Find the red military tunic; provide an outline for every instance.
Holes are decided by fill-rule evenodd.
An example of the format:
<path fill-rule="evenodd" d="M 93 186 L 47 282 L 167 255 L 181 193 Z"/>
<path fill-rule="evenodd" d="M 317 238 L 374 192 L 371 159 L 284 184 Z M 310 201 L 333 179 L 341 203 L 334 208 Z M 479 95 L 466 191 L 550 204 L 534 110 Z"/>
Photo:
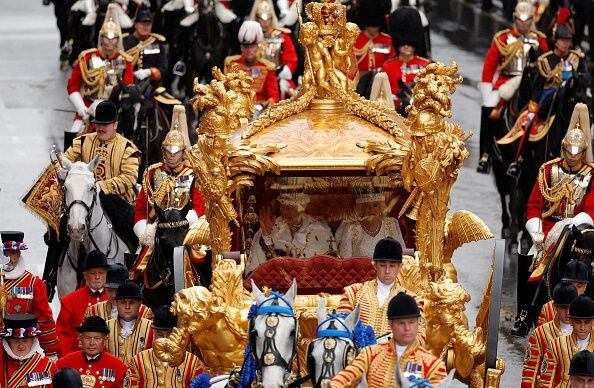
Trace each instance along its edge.
<path fill-rule="evenodd" d="M 491 45 L 484 62 L 482 74 L 482 82 L 492 83 L 499 66 L 504 62 L 506 56 L 504 52 L 509 40 L 513 40 L 519 36 L 518 32 L 514 29 L 506 29 L 495 34 Z M 540 52 L 544 52 L 548 51 L 548 46 L 545 35 L 536 31 L 531 31 L 527 34 L 538 42 L 538 48 Z M 497 89 L 514 76 L 512 75 L 507 75 L 500 72 L 493 88 Z"/>
<path fill-rule="evenodd" d="M 351 364 L 332 378 L 331 382 L 332 388 L 338 388 L 355 386 L 365 373 L 369 387 L 397 387 L 395 379 L 395 369 L 398 365 L 402 372 L 414 372 L 418 377 L 428 379 L 430 383 L 435 385 L 445 378 L 447 373 L 444 363 L 430 352 L 419 345 L 416 341 L 409 345 L 399 360 L 392 340 L 390 342 L 370 346 L 363 349 Z"/>
<path fill-rule="evenodd" d="M 571 334 L 558 337 L 549 343 L 541 366 L 539 388 L 569 388 L 569 370 L 571 358 L 580 350 L 577 346 L 577 338 L 575 334 Z M 590 334 L 590 340 L 585 350 L 594 351 L 594 329 Z"/>
<path fill-rule="evenodd" d="M 62 358 L 70 353 L 80 350 L 78 343 L 78 333 L 76 330 L 83 322 L 86 309 L 92 305 L 107 300 L 107 295 L 103 290 L 99 296 L 92 296 L 91 290 L 87 285 L 61 298 L 61 309 L 57 319 L 57 330 L 61 348 L 61 352 Z"/>
<path fill-rule="evenodd" d="M 84 387 L 105 388 L 121 388 L 130 386 L 130 374 L 129 369 L 122 361 L 110 354 L 104 351 L 97 360 L 92 361 L 88 361 L 81 351 L 77 351 L 62 358 L 56 363 L 57 369 L 72 368 L 77 370 L 81 376 Z"/>
<path fill-rule="evenodd" d="M 536 388 L 539 382 L 541 365 L 548 345 L 552 341 L 562 335 L 558 322 L 554 320 L 536 328 L 530 336 L 528 345 L 526 349 L 522 374 L 522 379 L 521 388 Z"/>
<path fill-rule="evenodd" d="M 584 188 L 579 190 L 581 195 L 576 196 L 576 190 L 572 193 L 573 209 L 570 214 L 565 214 L 567 209 L 567 201 L 563 200 L 555 212 L 542 220 L 542 229 L 546 238 L 548 233 L 555 223 L 566 217 L 572 217 L 582 212 L 586 213 L 594 220 L 594 195 L 591 190 L 592 180 L 593 176 L 592 171 L 594 165 L 589 164 L 584 166 L 579 172 L 583 179 L 577 177 L 577 172 L 570 172 L 564 166 L 563 159 L 557 158 L 542 165 L 539 172 L 539 177 L 533 189 L 527 205 L 527 220 L 534 218 L 543 218 L 543 213 L 549 210 L 551 205 L 544 199 L 539 186 L 539 180 L 543 179 L 547 186 L 550 186 L 552 177 L 560 171 L 569 175 L 573 175 L 572 182 Z"/>
<path fill-rule="evenodd" d="M 278 102 L 280 98 L 278 86 L 275 71 L 275 64 L 267 60 L 261 59 L 252 66 L 245 65 L 244 55 L 235 55 L 225 58 L 225 73 L 229 72 L 233 64 L 237 64 L 240 70 L 248 72 L 253 79 L 252 88 L 256 93 L 254 103 Z"/>
<path fill-rule="evenodd" d="M 555 311 L 553 302 L 552 300 L 544 304 L 540 312 L 537 323 L 537 327 L 554 320 L 556 316 L 556 311 Z"/>
<path fill-rule="evenodd" d="M 2 357 L 3 359 L 1 364 L 3 369 L 0 375 L 2 378 L 0 386 L 3 388 L 25 388 L 32 387 L 53 388 L 51 381 L 57 369 L 56 367 L 49 358 L 36 353 L 29 359 L 24 361 L 16 361 L 10 358 L 5 351 L 2 351 Z"/>
<path fill-rule="evenodd" d="M 22 275 L 15 279 L 5 279 L 5 285 L 6 289 L 9 294 L 10 299 L 7 303 L 5 313 L 8 314 L 21 314 L 28 313 L 33 314 L 38 318 L 38 322 L 41 333 L 39 337 L 40 346 L 43 348 L 46 356 L 53 356 L 58 357 L 60 348 L 56 328 L 56 324 L 53 318 L 53 314 L 47 298 L 46 286 L 40 278 L 26 271 Z"/>
<path fill-rule="evenodd" d="M 191 176 L 193 179 L 193 169 L 189 166 L 185 166 L 176 174 L 171 173 L 170 169 L 164 163 L 157 163 L 150 166 L 143 177 L 142 188 L 136 200 L 136 203 L 134 211 L 134 224 L 142 220 L 146 220 L 150 223 L 154 222 L 156 218 L 152 203 L 147 203 L 147 185 L 151 184 L 151 190 L 157 191 L 159 187 L 154 187 L 154 175 L 156 171 L 163 172 L 169 177 L 177 177 L 176 182 L 180 177 L 187 176 Z M 195 183 L 192 186 L 192 193 L 191 197 L 192 201 L 192 207 L 198 216 L 199 217 L 205 215 L 205 204 L 203 195 L 197 190 Z M 147 214 L 147 209 L 149 209 L 149 214 Z M 163 208 L 162 204 L 158 205 Z"/>
<path fill-rule="evenodd" d="M 395 55 L 395 50 L 392 44 L 391 37 L 387 34 L 381 32 L 371 40 L 365 32 L 366 31 L 362 31 L 357 38 L 354 44 L 354 50 L 356 57 L 359 71 L 373 71 L 377 69 L 381 69 L 385 61 Z"/>
<path fill-rule="evenodd" d="M 69 95 L 75 92 L 80 92 L 87 107 L 97 98 L 104 99 L 109 97 L 109 90 L 104 87 L 114 87 L 117 83 L 117 77 L 120 76 L 125 84 L 134 84 L 134 79 L 133 66 L 128 56 L 122 52 L 117 52 L 113 58 L 109 60 L 108 68 L 116 70 L 103 71 L 101 66 L 94 67 L 93 62 L 98 62 L 107 60 L 99 49 L 91 49 L 82 52 L 74 65 L 67 84 L 67 91 Z M 97 82 L 98 88 L 86 82 L 85 78 L 93 83 Z M 105 79 L 103 82 L 100 81 L 101 77 Z"/>
<path fill-rule="evenodd" d="M 400 89 L 398 85 L 398 80 L 401 79 L 405 84 L 410 85 L 415 81 L 418 72 L 432 62 L 428 61 L 430 60 L 415 55 L 411 60 L 405 63 L 397 57 L 391 59 L 386 61 L 383 66 L 382 71 L 388 75 L 391 89 L 393 95 L 396 95 Z M 399 100 L 396 105 L 396 108 L 399 104 Z"/>

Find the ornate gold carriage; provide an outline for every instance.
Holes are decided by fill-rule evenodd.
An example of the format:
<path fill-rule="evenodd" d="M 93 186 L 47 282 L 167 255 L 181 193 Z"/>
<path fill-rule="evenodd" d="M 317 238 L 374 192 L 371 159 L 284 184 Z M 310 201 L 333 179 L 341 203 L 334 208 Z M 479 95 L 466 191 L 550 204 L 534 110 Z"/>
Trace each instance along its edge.
<path fill-rule="evenodd" d="M 308 22 L 302 24 L 299 40 L 306 50 L 305 74 L 298 95 L 267 108 L 254 122 L 247 119 L 254 112 L 250 76 L 240 71 L 224 74 L 213 68 L 214 81 L 207 85 L 195 84 L 194 108 L 204 111 L 197 131 L 198 140 L 188 154 L 206 201 L 206 218 L 193 225 L 186 238 L 186 245 L 210 245 L 213 255 L 213 279 L 210 289 L 193 285 L 191 276 L 186 277 L 186 288 L 177 294 L 172 308 L 179 317 L 179 324 L 169 339 L 157 341 L 155 348 L 164 361 L 179 363 L 189 341 L 199 347 L 202 358 L 211 372 L 220 373 L 240 365 L 247 340 L 247 313 L 253 301 L 243 282 L 246 268 L 250 263 L 263 209 L 276 214 L 280 195 L 308 195 L 306 211 L 312 219 L 323 220 L 333 234 L 344 221 L 357 220 L 355 201 L 358 190 L 369 187 L 381 190 L 389 204 L 387 214 L 398 220 L 406 245 L 413 248 L 399 276 L 400 283 L 425 298 L 428 348 L 446 361 L 448 369 L 456 367 L 458 379 L 474 387 L 497 387 L 505 366 L 500 359 L 488 369 L 485 363 L 491 279 L 485 293 L 474 331 L 469 331 L 464 304 L 471 299 L 457 282 L 456 270 L 451 262 L 452 252 L 465 243 L 493 237 L 486 225 L 470 212 L 460 211 L 448 216 L 447 200 L 462 163 L 469 156 L 464 144 L 469 137 L 459 126 L 445 120 L 451 116 L 450 95 L 462 80 L 457 74 L 457 65 L 432 64 L 420 72 L 407 119 L 401 117 L 380 102 L 366 100 L 351 89 L 350 75 L 353 64 L 349 54 L 358 30 L 356 26 L 345 22 L 343 5 L 332 3 L 308 3 Z M 300 295 L 295 306 L 301 329 L 301 350 L 315 333 L 317 307 L 319 279 L 306 264 L 314 260 L 333 267 L 336 259 L 319 253 L 341 257 L 329 239 L 327 251 L 317 252 L 309 260 L 275 259 L 275 251 L 265 255 L 265 265 L 257 266 L 248 278 L 267 279 L 262 274 L 276 273 L 263 285 L 283 290 L 295 274 L 299 285 L 311 280 L 310 295 Z M 367 258 L 361 262 L 350 281 L 361 281 L 374 274 Z M 239 262 L 221 257 L 228 251 L 244 251 Z M 338 305 L 339 295 L 326 295 L 328 308 Z"/>

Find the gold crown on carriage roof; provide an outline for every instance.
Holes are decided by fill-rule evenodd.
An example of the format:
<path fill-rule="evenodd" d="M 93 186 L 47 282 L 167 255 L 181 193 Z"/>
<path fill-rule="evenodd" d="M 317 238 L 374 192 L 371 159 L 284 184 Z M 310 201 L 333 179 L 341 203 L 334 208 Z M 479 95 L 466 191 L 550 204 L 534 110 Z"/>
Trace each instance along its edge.
<path fill-rule="evenodd" d="M 104 22 L 99 33 L 99 36 L 106 37 L 109 39 L 119 38 L 122 34 L 119 21 L 117 14 L 117 5 L 112 3 L 108 7 L 106 13 Z"/>
<path fill-rule="evenodd" d="M 340 1 L 328 0 L 321 2 L 311 2 L 307 4 L 305 9 L 307 17 L 318 26 L 320 35 L 334 35 L 339 31 L 339 27 L 343 27 L 346 23 L 346 7 L 341 4 Z"/>

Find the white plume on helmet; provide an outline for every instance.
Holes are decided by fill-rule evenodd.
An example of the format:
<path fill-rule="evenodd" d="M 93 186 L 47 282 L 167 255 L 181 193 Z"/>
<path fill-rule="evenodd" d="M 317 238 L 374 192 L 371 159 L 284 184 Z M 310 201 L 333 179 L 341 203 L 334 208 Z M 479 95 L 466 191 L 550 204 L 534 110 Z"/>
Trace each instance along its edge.
<path fill-rule="evenodd" d="M 244 21 L 239 30 L 238 35 L 239 42 L 242 44 L 260 44 L 263 40 L 263 32 L 261 27 L 259 23 L 255 21 Z"/>

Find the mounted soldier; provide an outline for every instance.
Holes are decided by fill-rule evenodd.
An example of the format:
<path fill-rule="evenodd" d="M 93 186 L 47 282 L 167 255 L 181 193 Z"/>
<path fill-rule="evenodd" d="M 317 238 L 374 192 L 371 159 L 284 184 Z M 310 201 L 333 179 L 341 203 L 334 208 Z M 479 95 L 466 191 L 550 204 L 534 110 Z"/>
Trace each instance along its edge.
<path fill-rule="evenodd" d="M 547 51 L 548 47 L 545 35 L 533 29 L 533 21 L 534 11 L 532 5 L 528 2 L 519 2 L 515 8 L 513 28 L 500 31 L 494 37 L 484 62 L 482 76 L 482 81 L 479 86 L 482 97 L 480 140 L 480 159 L 477 169 L 478 173 L 488 173 L 490 169 L 490 160 L 492 153 L 493 142 L 498 128 L 502 125 L 501 118 L 502 111 L 505 105 L 519 88 L 524 70 L 528 65 L 531 51 L 538 53 Z M 499 73 L 496 80 L 495 73 Z"/>
<path fill-rule="evenodd" d="M 298 62 L 298 56 L 291 35 L 291 31 L 287 28 L 279 27 L 277 18 L 273 7 L 272 0 L 255 0 L 250 16 L 250 20 L 258 22 L 262 28 L 263 34 L 263 40 L 260 46 L 260 52 L 259 57 L 274 63 L 276 76 L 279 85 L 280 99 L 291 97 L 295 92 L 296 88 L 292 80 L 294 72 L 296 71 Z"/>
<path fill-rule="evenodd" d="M 133 67 L 129 57 L 123 52 L 122 35 L 116 11 L 117 5 L 109 4 L 104 23 L 99 33 L 98 47 L 81 52 L 76 63 L 74 64 L 72 73 L 68 81 L 67 88 L 69 98 L 77 113 L 73 124 L 69 131 L 65 131 L 64 150 L 68 148 L 77 134 L 84 130 L 83 126 L 88 124 L 89 116 L 93 111 L 99 101 L 110 98 L 112 91 L 117 88 L 120 80 L 126 84 L 132 84 L 134 80 Z"/>
<path fill-rule="evenodd" d="M 509 167 L 508 174 L 515 177 L 519 176 L 522 162 L 528 158 L 527 154 L 529 150 L 526 140 L 534 142 L 538 141 L 546 136 L 552 137 L 547 144 L 551 144 L 544 155 L 534 155 L 534 159 L 542 163 L 556 154 L 558 150 L 558 139 L 562 136 L 568 113 L 564 111 L 571 107 L 577 102 L 585 102 L 585 95 L 577 94 L 573 96 L 568 93 L 569 89 L 576 90 L 580 87 L 584 90 L 590 83 L 590 77 L 584 57 L 584 53 L 579 49 L 572 49 L 572 41 L 573 35 L 569 26 L 562 24 L 557 26 L 553 37 L 555 46 L 553 50 L 547 52 L 539 57 L 537 61 L 538 72 L 532 88 L 531 97 L 527 108 L 517 119 L 508 136 L 522 138 L 516 159 Z"/>
<path fill-rule="evenodd" d="M 174 109 L 171 129 L 162 144 L 163 161 L 152 165 L 145 171 L 142 180 L 142 187 L 135 204 L 133 230 L 144 248 L 133 270 L 133 277 L 138 277 L 145 269 L 153 247 L 158 219 L 155 206 L 162 210 L 173 208 L 182 208 L 191 202 L 191 209 L 186 216 L 190 225 L 203 215 L 205 210 L 204 199 L 197 188 L 193 170 L 185 156 L 185 151 L 190 148 L 185 110 L 182 105 L 176 105 Z"/>

